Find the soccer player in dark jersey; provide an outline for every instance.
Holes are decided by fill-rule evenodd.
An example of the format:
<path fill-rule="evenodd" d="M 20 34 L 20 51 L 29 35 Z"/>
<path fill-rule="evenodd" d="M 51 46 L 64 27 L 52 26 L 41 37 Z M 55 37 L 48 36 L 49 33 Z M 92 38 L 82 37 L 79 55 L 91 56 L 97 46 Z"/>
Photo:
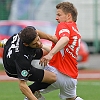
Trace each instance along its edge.
<path fill-rule="evenodd" d="M 5 70 L 5 71 L 9 77 L 11 77 L 18 78 L 19 82 L 19 87 L 21 91 L 25 96 L 29 98 L 29 100 L 37 100 L 37 98 L 35 97 L 30 89 L 27 84 L 27 81 L 31 81 L 42 82 L 45 84 L 47 84 L 46 87 L 47 86 L 52 83 L 56 81 L 56 75 L 52 72 L 40 69 L 38 69 L 31 65 L 31 61 L 34 60 L 39 59 L 44 55 L 48 53 L 47 51 L 42 48 L 46 48 L 46 47 L 42 45 L 41 40 L 40 42 L 40 37 L 41 37 L 45 34 L 41 34 L 37 33 L 36 29 L 33 27 L 29 26 L 25 28 L 17 34 L 14 35 L 7 41 L 5 46 L 4 47 L 3 58 L 3 62 Z M 56 40 L 55 38 L 51 36 L 45 35 L 43 37 L 48 38 L 55 41 Z M 44 84 L 44 87 L 42 88 L 46 88 Z M 39 37 L 39 34 L 41 36 Z"/>

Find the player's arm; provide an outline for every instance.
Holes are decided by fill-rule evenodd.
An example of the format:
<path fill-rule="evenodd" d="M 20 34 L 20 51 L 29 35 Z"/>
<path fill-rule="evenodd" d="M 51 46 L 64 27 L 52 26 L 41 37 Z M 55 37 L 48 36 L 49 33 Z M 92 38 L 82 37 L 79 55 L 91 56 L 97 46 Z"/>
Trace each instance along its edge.
<path fill-rule="evenodd" d="M 40 64 L 46 66 L 49 61 L 50 60 L 51 60 L 54 55 L 59 51 L 65 47 L 69 41 L 69 38 L 66 36 L 65 36 L 61 38 L 60 39 L 56 44 L 54 47 L 46 56 L 42 57 L 41 61 L 40 59 Z"/>
<path fill-rule="evenodd" d="M 36 31 L 41 39 L 46 39 L 53 42 L 53 43 L 57 43 L 58 40 L 56 36 L 53 36 L 49 34 L 46 34 L 46 33 L 39 30 L 36 30 Z"/>
<path fill-rule="evenodd" d="M 22 80 L 19 80 L 19 87 L 22 93 L 28 98 L 30 99 L 28 100 L 38 100 L 33 94 L 29 87 L 27 85 L 26 81 Z"/>
<path fill-rule="evenodd" d="M 51 48 L 51 46 L 45 45 L 43 43 L 42 49 L 47 50 L 45 51 L 50 52 Z"/>
<path fill-rule="evenodd" d="M 49 53 L 51 49 L 51 46 L 48 46 L 43 44 L 42 51 L 43 49 L 43 56 Z"/>
<path fill-rule="evenodd" d="M 56 44 L 54 48 L 49 52 L 49 54 L 54 55 L 55 54 L 59 51 L 66 46 L 69 41 L 69 38 L 66 36 L 65 36 L 61 38 L 60 39 Z"/>

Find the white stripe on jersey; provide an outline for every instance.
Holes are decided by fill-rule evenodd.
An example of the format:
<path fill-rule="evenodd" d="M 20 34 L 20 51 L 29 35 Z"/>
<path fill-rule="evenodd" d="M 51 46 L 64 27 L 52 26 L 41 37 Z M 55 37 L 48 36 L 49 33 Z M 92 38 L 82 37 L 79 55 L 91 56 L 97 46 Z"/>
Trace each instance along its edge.
<path fill-rule="evenodd" d="M 70 34 L 70 31 L 67 29 L 63 29 L 59 31 L 59 35 L 64 32 L 66 32 Z"/>
<path fill-rule="evenodd" d="M 72 26 L 72 30 L 76 32 L 77 34 L 81 34 L 77 31 L 79 30 L 77 30 L 73 27 Z"/>

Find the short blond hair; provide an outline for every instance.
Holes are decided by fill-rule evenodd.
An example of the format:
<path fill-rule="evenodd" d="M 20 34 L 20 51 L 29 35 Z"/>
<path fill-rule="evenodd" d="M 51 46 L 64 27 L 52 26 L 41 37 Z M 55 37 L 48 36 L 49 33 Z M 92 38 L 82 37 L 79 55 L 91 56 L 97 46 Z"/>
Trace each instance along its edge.
<path fill-rule="evenodd" d="M 75 23 L 77 21 L 77 17 L 78 13 L 77 10 L 72 3 L 68 2 L 62 2 L 56 5 L 57 10 L 58 9 L 62 9 L 62 10 L 65 14 L 70 13 L 71 13 L 72 17 L 72 19 Z"/>

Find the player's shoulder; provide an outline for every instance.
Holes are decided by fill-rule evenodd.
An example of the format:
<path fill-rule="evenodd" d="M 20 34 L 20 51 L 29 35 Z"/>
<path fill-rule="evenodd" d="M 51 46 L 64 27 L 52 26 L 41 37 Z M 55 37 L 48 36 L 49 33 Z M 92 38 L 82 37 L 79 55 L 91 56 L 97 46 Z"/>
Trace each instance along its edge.
<path fill-rule="evenodd" d="M 9 38 L 7 42 L 11 42 L 14 38 L 15 39 L 14 37 L 19 35 L 17 34 L 15 34 L 13 35 Z"/>

